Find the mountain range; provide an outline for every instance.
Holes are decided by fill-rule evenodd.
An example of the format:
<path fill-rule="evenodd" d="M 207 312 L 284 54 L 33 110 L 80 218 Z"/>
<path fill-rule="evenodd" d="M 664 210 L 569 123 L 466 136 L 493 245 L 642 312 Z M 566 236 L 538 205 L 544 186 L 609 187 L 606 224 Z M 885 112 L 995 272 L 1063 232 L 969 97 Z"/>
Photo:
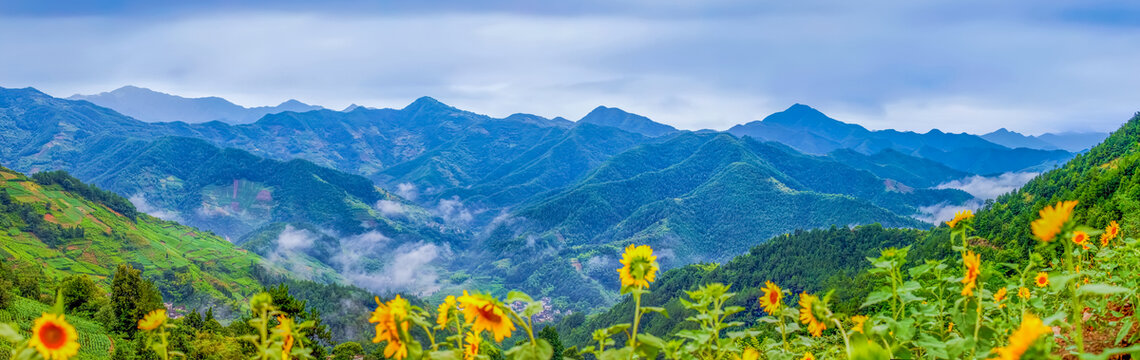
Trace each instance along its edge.
<path fill-rule="evenodd" d="M 212 121 L 219 121 L 231 124 L 252 123 L 265 115 L 289 111 L 300 112 L 324 109 L 320 106 L 310 105 L 291 99 L 274 106 L 266 106 L 246 108 L 219 97 L 188 98 L 155 91 L 145 88 L 130 86 L 125 86 L 114 90 L 92 95 L 74 95 L 67 98 L 71 100 L 85 100 L 100 106 L 111 108 L 121 113 L 146 122 L 170 122 L 179 121 L 189 123 L 200 123 Z"/>
<path fill-rule="evenodd" d="M 498 118 L 467 112 L 425 96 L 400 109 L 365 109 L 272 112 L 248 124 L 166 122 L 146 123 L 90 102 L 59 99 L 30 89 L 0 89 L 0 161 L 17 170 L 29 172 L 61 169 L 123 195 L 153 213 L 218 233 L 263 257 L 289 260 L 277 264 L 290 269 L 329 268 L 341 276 L 320 281 L 345 281 L 377 291 L 400 290 L 417 293 L 464 287 L 521 289 L 551 299 L 557 307 L 584 311 L 613 302 L 617 286 L 610 276 L 624 243 L 650 243 L 666 252 L 660 259 L 667 268 L 705 261 L 724 261 L 776 235 L 803 229 L 878 223 L 891 227 L 927 227 L 915 218 L 929 207 L 962 206 L 973 199 L 963 191 L 931 187 L 967 176 L 1050 167 L 1073 156 L 1064 150 L 1012 149 L 969 134 L 877 132 L 837 121 L 803 104 L 727 132 L 686 132 L 613 107 L 599 107 L 578 121 L 524 114 Z M 386 272 L 394 267 L 424 269 L 407 278 Z M 556 289 L 545 285 L 560 278 Z"/>
<path fill-rule="evenodd" d="M 982 138 L 997 144 L 1012 148 L 1024 147 L 1033 149 L 1050 150 L 1060 149 L 1072 152 L 1082 152 L 1104 140 L 1109 134 L 1098 132 L 1075 132 L 1047 133 L 1035 136 L 1022 134 L 1002 128 L 993 132 L 981 135 Z"/>

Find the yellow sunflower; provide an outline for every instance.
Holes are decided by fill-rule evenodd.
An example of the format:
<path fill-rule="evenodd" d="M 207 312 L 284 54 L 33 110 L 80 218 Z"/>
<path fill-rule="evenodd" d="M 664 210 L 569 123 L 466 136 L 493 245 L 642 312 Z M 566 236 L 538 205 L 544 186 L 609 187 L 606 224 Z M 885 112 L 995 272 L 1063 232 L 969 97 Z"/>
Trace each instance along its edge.
<path fill-rule="evenodd" d="M 1112 221 L 1105 229 L 1101 236 L 1101 243 L 1102 247 L 1106 247 L 1109 243 L 1109 241 L 1115 238 L 1119 233 L 1120 229 L 1118 224 L 1116 221 Z"/>
<path fill-rule="evenodd" d="M 813 306 L 820 300 L 816 296 L 805 293 L 801 293 L 799 303 L 800 307 L 800 314 L 799 318 L 802 323 L 808 326 L 809 331 L 813 337 L 820 337 L 823 330 L 825 330 L 827 326 L 824 322 L 817 318 L 813 312 Z"/>
<path fill-rule="evenodd" d="M 759 301 L 764 311 L 770 315 L 776 315 L 782 306 L 782 290 L 771 281 L 766 281 L 765 286 L 762 288 L 763 294 L 760 298 Z"/>
<path fill-rule="evenodd" d="M 1089 236 L 1086 232 L 1080 231 L 1073 231 L 1072 242 L 1083 247 L 1085 250 L 1089 249 L 1088 242 Z"/>
<path fill-rule="evenodd" d="M 961 210 L 963 211 L 956 212 L 954 218 L 948 222 L 949 227 L 954 228 L 961 222 L 968 220 L 974 217 L 974 215 L 971 210 Z"/>
<path fill-rule="evenodd" d="M 378 306 L 369 319 L 369 323 L 376 323 L 376 335 L 372 341 L 376 343 L 387 342 L 384 352 L 385 358 L 405 359 L 408 353 L 407 345 L 400 335 L 408 332 L 409 325 L 407 317 L 410 306 L 407 300 L 398 295 L 386 303 L 381 303 L 377 296 L 376 301 Z"/>
<path fill-rule="evenodd" d="M 80 345 L 77 341 L 78 335 L 74 327 L 64 320 L 64 315 L 58 315 L 45 313 L 33 323 L 32 336 L 27 345 L 33 348 L 46 360 L 63 360 L 77 355 Z"/>
<path fill-rule="evenodd" d="M 1018 296 L 1023 299 L 1027 300 L 1031 298 L 1031 294 L 1028 288 L 1022 287 L 1020 287 L 1018 291 Z"/>
<path fill-rule="evenodd" d="M 282 360 L 289 360 L 291 356 L 291 351 L 294 345 L 295 340 L 293 336 L 293 321 L 285 316 L 279 315 L 278 318 L 278 324 L 276 327 L 283 336 L 282 355 Z"/>
<path fill-rule="evenodd" d="M 141 319 L 138 323 L 138 329 L 148 331 L 156 329 L 162 326 L 166 321 L 168 317 L 165 309 L 158 309 L 150 312 Z"/>
<path fill-rule="evenodd" d="M 648 288 L 650 283 L 655 281 L 655 275 L 658 269 L 656 259 L 650 246 L 647 245 L 635 246 L 631 243 L 626 249 L 621 262 L 624 267 L 617 269 L 621 280 L 622 287 L 627 287 L 634 286 L 640 288 Z"/>
<path fill-rule="evenodd" d="M 505 338 L 510 337 L 515 327 L 503 305 L 490 295 L 477 293 L 471 296 L 465 291 L 463 296 L 458 298 L 459 307 L 462 309 L 467 324 L 475 323 L 471 331 L 478 333 L 485 330 L 491 332 L 496 342 L 500 342 Z"/>
<path fill-rule="evenodd" d="M 962 296 L 971 296 L 976 285 L 977 278 L 980 273 L 980 255 L 968 250 L 963 259 L 963 263 L 965 268 L 965 274 L 963 279 L 961 282 L 965 285 L 961 293 Z"/>
<path fill-rule="evenodd" d="M 1040 218 L 1031 223 L 1031 227 L 1033 234 L 1041 240 L 1048 242 L 1053 240 L 1060 232 L 1065 223 L 1069 220 L 1073 210 L 1077 204 L 1077 201 L 1064 201 L 1051 206 L 1047 206 L 1039 212 Z"/>
<path fill-rule="evenodd" d="M 1037 340 L 1041 336 L 1052 332 L 1052 328 L 1046 325 L 1038 318 L 1031 314 L 1025 314 L 1020 327 L 1011 334 L 1008 345 L 996 348 L 994 352 L 998 355 L 998 359 L 1005 360 L 1018 360 Z"/>
<path fill-rule="evenodd" d="M 474 360 L 479 353 L 479 350 L 481 339 L 476 332 L 468 332 L 465 339 L 464 354 L 464 360 Z"/>
<path fill-rule="evenodd" d="M 812 353 L 810 352 L 806 352 L 802 359 L 803 360 L 814 360 L 816 359 Z"/>
<path fill-rule="evenodd" d="M 444 302 L 439 305 L 438 310 L 438 315 L 436 320 L 437 324 L 440 328 L 444 328 L 449 321 L 449 317 L 451 310 L 455 309 L 456 303 L 456 297 L 450 295 L 445 298 Z"/>
<path fill-rule="evenodd" d="M 1036 275 L 1035 280 L 1035 282 L 1038 287 L 1044 287 L 1048 285 L 1049 285 L 1049 281 L 1048 274 L 1044 272 L 1040 272 Z"/>
<path fill-rule="evenodd" d="M 1001 288 L 993 295 L 994 301 L 1000 308 L 1003 308 L 1007 305 L 1002 302 L 1007 298 L 1008 292 L 1007 288 Z"/>
<path fill-rule="evenodd" d="M 853 324 L 852 329 L 854 332 L 864 333 L 864 325 L 868 318 L 867 316 L 861 315 L 851 316 L 851 320 Z"/>
<path fill-rule="evenodd" d="M 746 348 L 742 353 L 740 357 L 741 360 L 758 360 L 760 355 L 759 351 L 754 348 Z"/>

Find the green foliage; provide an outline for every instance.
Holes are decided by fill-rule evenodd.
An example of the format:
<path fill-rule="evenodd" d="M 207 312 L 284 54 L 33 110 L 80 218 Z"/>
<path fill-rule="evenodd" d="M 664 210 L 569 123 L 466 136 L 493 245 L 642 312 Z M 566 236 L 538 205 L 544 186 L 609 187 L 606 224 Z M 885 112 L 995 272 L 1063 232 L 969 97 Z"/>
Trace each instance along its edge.
<path fill-rule="evenodd" d="M 128 338 L 133 338 L 138 329 L 138 321 L 151 311 L 163 308 L 161 295 L 150 281 L 141 278 L 140 271 L 125 265 L 119 265 L 112 281 L 110 305 L 113 310 L 114 319 L 110 326 L 113 331 L 123 334 Z"/>
<path fill-rule="evenodd" d="M 363 348 L 358 342 L 344 342 L 334 347 L 332 351 L 332 360 L 352 360 L 354 356 L 363 355 Z"/>
<path fill-rule="evenodd" d="M 108 300 L 101 288 L 93 282 L 89 276 L 85 275 L 73 275 L 62 280 L 59 286 L 59 293 L 62 298 L 65 313 L 76 314 L 89 318 L 93 318 L 100 308 L 108 304 Z"/>

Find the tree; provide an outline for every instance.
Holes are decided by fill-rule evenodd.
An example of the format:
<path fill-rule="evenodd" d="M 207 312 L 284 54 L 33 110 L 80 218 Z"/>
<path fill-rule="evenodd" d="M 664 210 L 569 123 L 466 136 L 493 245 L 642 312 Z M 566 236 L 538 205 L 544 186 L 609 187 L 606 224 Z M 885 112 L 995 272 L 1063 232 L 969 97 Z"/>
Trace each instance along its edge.
<path fill-rule="evenodd" d="M 359 343 L 350 341 L 349 342 L 345 342 L 338 345 L 332 350 L 333 360 L 350 360 L 359 355 L 363 355 L 363 347 Z"/>
<path fill-rule="evenodd" d="M 557 331 L 554 326 L 546 326 L 539 332 L 538 337 L 544 339 L 551 344 L 552 348 L 556 358 L 562 355 L 565 350 L 564 346 Z"/>
<path fill-rule="evenodd" d="M 122 263 L 117 269 L 112 282 L 112 293 L 110 305 L 113 311 L 112 331 L 120 332 L 128 337 L 133 337 L 137 329 L 137 322 L 150 311 L 159 309 L 163 307 L 161 295 L 150 281 L 141 278 L 141 272 Z"/>
<path fill-rule="evenodd" d="M 60 284 L 58 288 L 63 300 L 64 309 L 66 313 L 75 313 L 90 317 L 95 314 L 106 301 L 103 293 L 95 283 L 86 275 L 76 275 L 65 278 Z"/>

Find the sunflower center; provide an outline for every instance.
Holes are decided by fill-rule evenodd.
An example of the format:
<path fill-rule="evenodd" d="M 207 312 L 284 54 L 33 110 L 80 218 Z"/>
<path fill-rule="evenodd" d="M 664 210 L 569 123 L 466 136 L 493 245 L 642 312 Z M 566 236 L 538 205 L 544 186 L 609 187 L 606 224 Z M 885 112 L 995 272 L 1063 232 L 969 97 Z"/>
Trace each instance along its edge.
<path fill-rule="evenodd" d="M 53 349 L 61 348 L 65 343 L 67 339 L 66 333 L 63 328 L 53 323 L 47 323 L 42 327 L 39 335 L 41 344 L 42 343 L 47 347 Z"/>
<path fill-rule="evenodd" d="M 502 319 L 501 315 L 494 312 L 493 305 L 488 304 L 484 307 L 480 309 L 481 316 L 488 321 L 494 323 L 499 323 Z"/>
<path fill-rule="evenodd" d="M 768 297 L 769 299 L 769 303 L 773 304 L 777 304 L 779 300 L 779 295 L 777 292 L 773 291 L 774 292 L 770 292 Z"/>

